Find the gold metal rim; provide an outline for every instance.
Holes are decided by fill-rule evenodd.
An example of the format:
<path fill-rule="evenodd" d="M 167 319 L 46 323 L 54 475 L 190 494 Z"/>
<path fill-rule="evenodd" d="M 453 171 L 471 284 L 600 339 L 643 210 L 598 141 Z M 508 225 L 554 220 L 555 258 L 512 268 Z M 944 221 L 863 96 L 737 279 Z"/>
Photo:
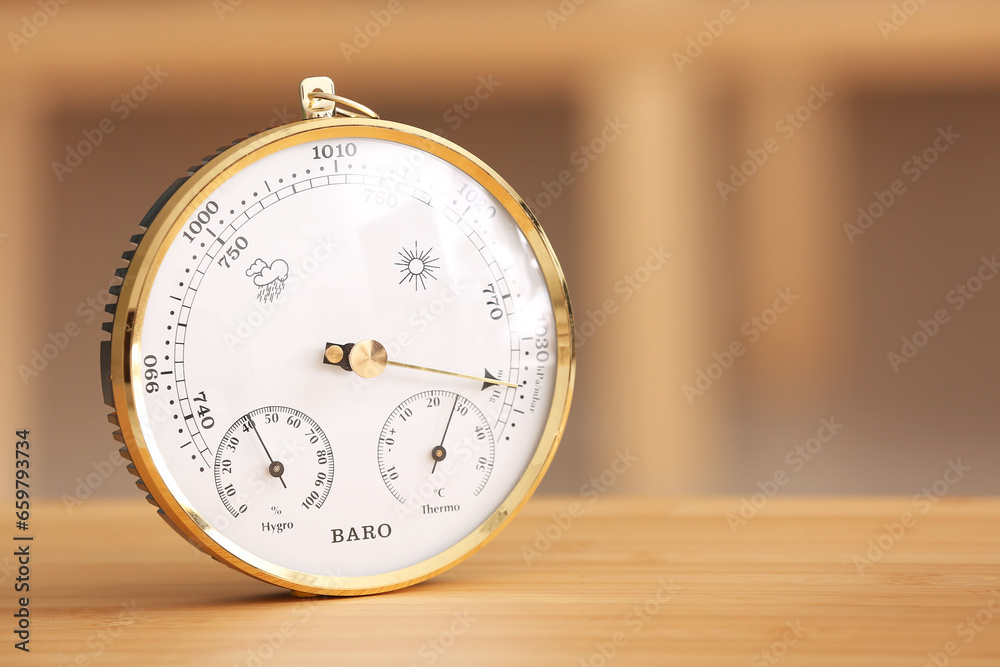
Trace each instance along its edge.
<path fill-rule="evenodd" d="M 157 214 L 137 250 L 122 286 L 112 334 L 111 383 L 122 432 L 138 473 L 170 522 L 195 544 L 227 565 L 270 583 L 306 593 L 329 595 L 359 595 L 388 591 L 421 582 L 463 561 L 488 543 L 526 503 L 550 465 L 565 426 L 572 396 L 576 362 L 572 313 L 564 274 L 538 222 L 521 199 L 495 171 L 464 149 L 431 133 L 399 123 L 365 118 L 326 118 L 306 120 L 267 130 L 227 150 L 189 178 Z M 453 546 L 421 562 L 396 571 L 359 577 L 319 576 L 287 569 L 252 555 L 218 532 L 190 505 L 176 481 L 156 465 L 156 456 L 146 445 L 143 428 L 151 429 L 141 401 L 137 402 L 131 377 L 141 377 L 139 349 L 146 306 L 153 281 L 167 250 L 189 216 L 212 192 L 239 170 L 283 148 L 308 141 L 355 136 L 389 140 L 422 149 L 460 168 L 491 194 L 510 213 L 529 242 L 543 272 L 554 313 L 557 350 L 555 386 L 551 409 L 534 455 L 514 489 L 486 521 Z"/>

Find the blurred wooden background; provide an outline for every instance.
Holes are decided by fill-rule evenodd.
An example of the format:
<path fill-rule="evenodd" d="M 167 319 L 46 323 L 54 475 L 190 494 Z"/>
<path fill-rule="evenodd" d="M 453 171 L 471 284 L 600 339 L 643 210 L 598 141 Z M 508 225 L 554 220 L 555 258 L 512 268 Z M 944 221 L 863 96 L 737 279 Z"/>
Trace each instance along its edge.
<path fill-rule="evenodd" d="M 116 465 L 98 379 L 97 356 L 103 313 L 92 316 L 136 222 L 166 186 L 199 158 L 247 132 L 295 118 L 297 83 L 303 75 L 329 74 L 341 93 L 374 107 L 384 117 L 443 132 L 496 167 L 534 207 L 567 271 L 581 340 L 576 400 L 565 440 L 543 490 L 574 493 L 627 450 L 640 461 L 608 485 L 615 492 L 755 492 L 782 470 L 789 476 L 781 491 L 804 493 L 919 493 L 957 460 L 972 468 L 951 493 L 996 493 L 999 287 L 988 282 L 960 311 L 947 295 L 999 249 L 1000 6 L 990 2 L 642 2 L 338 2 L 191 1 L 163 3 L 6 2 L 0 10 L 5 43 L 0 49 L 0 173 L 4 214 L 0 220 L 0 284 L 6 287 L 0 359 L 3 435 L 25 425 L 34 429 L 37 492 L 55 496 L 130 493 L 131 480 Z M 915 357 L 895 372 L 887 356 L 942 307 L 950 317 Z M 859 236 L 844 231 L 899 179 L 906 190 Z M 950 128 L 959 135 L 914 182 L 905 165 Z M 70 173 L 52 167 L 104 122 L 114 127 Z M 80 327 L 37 376 L 22 377 L 32 355 Z M 672 256 L 660 266 L 649 253 L 661 247 Z M 554 196 L 563 169 L 573 180 Z M 121 95 L 145 98 L 128 107 Z M 733 186 L 723 201 L 719 181 Z M 843 426 L 824 432 L 823 419 Z"/>

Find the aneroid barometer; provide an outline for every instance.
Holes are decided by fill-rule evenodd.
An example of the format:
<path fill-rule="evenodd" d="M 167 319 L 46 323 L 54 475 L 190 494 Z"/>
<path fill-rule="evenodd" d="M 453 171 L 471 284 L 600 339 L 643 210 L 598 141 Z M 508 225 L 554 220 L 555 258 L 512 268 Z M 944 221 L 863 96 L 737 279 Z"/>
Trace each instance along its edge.
<path fill-rule="evenodd" d="M 118 274 L 122 279 L 101 350 L 105 396 L 136 483 L 167 522 L 194 545 L 227 565 L 265 581 L 306 594 L 353 595 L 385 591 L 420 582 L 462 561 L 499 532 L 532 494 L 553 458 L 569 410 L 574 374 L 574 340 L 568 295 L 559 265 L 537 222 L 518 195 L 487 164 L 436 134 L 379 118 L 369 108 L 336 95 L 330 78 L 305 78 L 300 93 L 305 120 L 273 128 L 223 149 L 170 186 L 147 214 Z"/>

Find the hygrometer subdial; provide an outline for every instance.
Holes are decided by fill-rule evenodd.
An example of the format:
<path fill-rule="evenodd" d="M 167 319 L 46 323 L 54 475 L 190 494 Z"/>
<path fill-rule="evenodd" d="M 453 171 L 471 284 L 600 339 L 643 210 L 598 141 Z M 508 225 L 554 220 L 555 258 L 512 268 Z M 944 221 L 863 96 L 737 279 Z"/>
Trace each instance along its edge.
<path fill-rule="evenodd" d="M 215 457 L 214 478 L 219 495 L 228 512 L 236 518 L 248 513 L 257 516 L 277 517 L 284 512 L 297 514 L 321 508 L 330 492 L 334 475 L 334 462 L 332 448 L 327 436 L 313 419 L 300 411 L 281 406 L 269 406 L 254 410 L 237 419 L 222 438 Z"/>
<path fill-rule="evenodd" d="M 411 396 L 394 409 L 384 424 L 378 443 L 378 462 L 382 479 L 388 489 L 398 501 L 424 514 L 460 511 L 462 503 L 480 494 L 488 483 L 493 469 L 495 452 L 493 433 L 483 412 L 468 398 L 446 390 L 430 390 Z"/>

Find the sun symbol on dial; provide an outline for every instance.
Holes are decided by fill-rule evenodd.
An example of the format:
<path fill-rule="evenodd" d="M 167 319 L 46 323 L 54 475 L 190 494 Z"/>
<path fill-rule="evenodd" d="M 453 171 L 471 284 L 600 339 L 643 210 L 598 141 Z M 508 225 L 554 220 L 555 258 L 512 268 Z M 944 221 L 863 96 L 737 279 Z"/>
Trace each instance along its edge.
<path fill-rule="evenodd" d="M 431 258 L 432 247 L 420 252 L 417 242 L 414 242 L 414 247 L 412 251 L 405 247 L 397 253 L 401 259 L 394 264 L 400 267 L 401 278 L 398 284 L 413 282 L 415 291 L 419 288 L 427 289 L 426 284 L 427 279 L 437 280 L 434 271 L 440 268 L 436 263 L 440 258 Z"/>

